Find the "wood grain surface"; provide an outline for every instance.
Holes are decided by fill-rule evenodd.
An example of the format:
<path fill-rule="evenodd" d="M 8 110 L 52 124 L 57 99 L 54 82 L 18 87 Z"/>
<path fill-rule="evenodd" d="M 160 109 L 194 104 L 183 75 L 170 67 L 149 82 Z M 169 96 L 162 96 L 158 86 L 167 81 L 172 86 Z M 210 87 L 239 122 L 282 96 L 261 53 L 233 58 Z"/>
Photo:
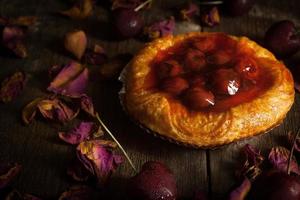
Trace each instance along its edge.
<path fill-rule="evenodd" d="M 68 164 L 75 156 L 74 147 L 67 145 L 59 140 L 57 133 L 60 128 L 58 124 L 51 124 L 40 119 L 27 126 L 21 122 L 21 111 L 24 105 L 36 97 L 44 95 L 49 82 L 47 69 L 53 65 L 67 63 L 72 57 L 63 50 L 62 39 L 66 32 L 76 29 L 83 29 L 88 35 L 90 44 L 96 43 L 101 44 L 111 57 L 120 53 L 135 53 L 143 47 L 144 42 L 134 39 L 115 41 L 110 37 L 109 22 L 110 13 L 106 5 L 97 5 L 93 16 L 83 20 L 72 20 L 56 15 L 57 11 L 64 10 L 70 6 L 70 2 L 62 0 L 25 0 L 0 0 L 0 15 L 13 17 L 23 15 L 35 15 L 39 17 L 39 24 L 28 39 L 29 55 L 27 59 L 18 59 L 0 55 L 0 80 L 18 69 L 25 71 L 29 78 L 28 83 L 23 93 L 13 102 L 6 104 L 0 104 L 0 160 L 16 161 L 23 165 L 23 170 L 19 178 L 12 185 L 23 192 L 34 194 L 45 199 L 57 199 L 60 193 L 76 183 L 72 182 L 66 175 L 66 168 Z M 221 199 L 235 183 L 234 172 L 240 160 L 240 149 L 247 143 L 254 145 L 266 152 L 271 146 L 285 143 L 283 138 L 290 130 L 295 131 L 300 125 L 300 101 L 298 93 L 294 106 L 282 124 L 269 133 L 233 144 L 214 150 L 199 150 L 182 147 L 154 137 L 150 135 L 133 123 L 123 111 L 119 103 L 118 92 L 122 85 L 116 81 L 112 82 L 106 82 L 95 80 L 90 85 L 89 89 L 104 122 L 120 141 L 135 164 L 139 167 L 147 160 L 159 160 L 167 164 L 175 173 L 178 183 L 178 191 L 181 198 L 190 199 L 194 191 L 200 189 L 208 192 L 213 199 Z M 248 15 L 238 18 L 223 17 L 220 25 L 214 28 L 205 28 L 204 31 L 222 31 L 230 34 L 247 36 L 261 43 L 265 31 L 272 22 L 282 19 L 291 19 L 300 26 L 300 3 L 296 0 L 284 1 L 270 0 L 268 1 L 259 1 Z M 124 185 L 125 179 L 135 174 L 126 161 L 114 175 L 105 189 L 102 193 L 106 199 L 122 199 L 126 191 Z M 154 8 L 144 13 L 145 22 L 151 22 L 174 14 L 174 6 L 181 4 L 184 1 L 160 0 L 154 0 Z M 192 31 L 200 31 L 201 27 L 195 23 L 177 22 L 176 34 Z"/>

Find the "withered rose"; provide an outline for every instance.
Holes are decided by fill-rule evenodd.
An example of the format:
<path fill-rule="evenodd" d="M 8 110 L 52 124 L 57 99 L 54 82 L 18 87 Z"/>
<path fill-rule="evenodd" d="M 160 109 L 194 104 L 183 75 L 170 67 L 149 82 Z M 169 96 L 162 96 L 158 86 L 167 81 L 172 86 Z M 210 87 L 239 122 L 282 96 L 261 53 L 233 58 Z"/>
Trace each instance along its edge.
<path fill-rule="evenodd" d="M 37 110 L 38 110 L 37 106 L 40 101 L 44 99 L 42 98 L 38 98 L 36 99 L 35 99 L 29 103 L 23 108 L 22 113 L 22 118 L 24 123 L 27 124 L 31 123 L 35 117 L 36 115 Z"/>
<path fill-rule="evenodd" d="M 91 116 L 94 117 L 96 116 L 96 114 L 92 100 L 92 98 L 86 95 L 82 95 L 80 98 L 80 106 L 82 110 Z"/>
<path fill-rule="evenodd" d="M 151 25 L 144 28 L 144 33 L 147 37 L 151 39 L 155 39 L 161 37 L 169 35 L 172 35 L 175 29 L 175 21 L 174 17 L 170 17 L 169 19 L 156 22 Z"/>

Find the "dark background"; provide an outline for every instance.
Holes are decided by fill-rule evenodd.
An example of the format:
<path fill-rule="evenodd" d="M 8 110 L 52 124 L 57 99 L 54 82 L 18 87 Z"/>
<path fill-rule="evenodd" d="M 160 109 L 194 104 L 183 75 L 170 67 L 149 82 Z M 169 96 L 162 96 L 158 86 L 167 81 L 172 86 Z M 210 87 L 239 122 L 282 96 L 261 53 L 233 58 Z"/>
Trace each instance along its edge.
<path fill-rule="evenodd" d="M 143 45 L 142 41 L 134 39 L 122 41 L 115 41 L 110 38 L 109 25 L 109 13 L 108 7 L 97 5 L 93 16 L 83 20 L 73 20 L 59 16 L 56 12 L 71 7 L 69 1 L 57 0 L 0 0 L 0 14 L 5 16 L 34 15 L 39 16 L 39 24 L 36 29 L 27 40 L 30 55 L 25 59 L 18 59 L 0 55 L 0 80 L 19 69 L 25 71 L 29 77 L 28 83 L 22 94 L 13 102 L 6 104 L 0 104 L 0 159 L 19 162 L 23 165 L 23 171 L 13 186 L 24 192 L 34 194 L 46 199 L 56 199 L 62 191 L 75 184 L 66 176 L 66 167 L 75 155 L 73 147 L 60 141 L 57 134 L 60 126 L 51 124 L 39 119 L 27 126 L 21 122 L 21 110 L 31 100 L 44 94 L 49 83 L 47 70 L 51 65 L 67 63 L 72 58 L 64 51 L 62 39 L 65 33 L 74 29 L 82 29 L 87 33 L 91 43 L 97 42 L 105 48 L 110 56 L 122 53 L 136 53 Z M 299 97 L 297 93 L 295 103 L 282 124 L 269 133 L 222 147 L 216 150 L 199 150 L 182 147 L 166 142 L 147 134 L 131 122 L 121 109 L 117 94 L 121 86 L 119 82 L 103 82 L 94 80 L 89 87 L 97 108 L 106 124 L 120 141 L 135 164 L 139 167 L 147 160 L 160 160 L 167 164 L 174 172 L 178 181 L 178 188 L 180 197 L 191 198 L 193 191 L 201 189 L 207 191 L 216 199 L 224 196 L 235 183 L 234 172 L 241 158 L 240 150 L 247 142 L 266 152 L 274 145 L 286 144 L 285 137 L 288 131 L 295 131 L 300 127 L 299 102 Z M 260 43 L 266 30 L 273 22 L 284 19 L 290 19 L 300 26 L 300 3 L 296 0 L 283 1 L 273 0 L 266 1 L 258 1 L 249 14 L 239 18 L 222 17 L 220 25 L 214 28 L 204 28 L 204 31 L 220 31 L 240 36 L 247 36 Z M 126 161 L 114 175 L 106 189 L 106 199 L 122 199 L 124 189 L 122 185 L 123 179 L 135 174 Z M 172 8 L 184 1 L 172 1 L 154 0 L 154 7 L 145 13 L 144 18 L 147 23 L 173 15 Z M 200 26 L 194 23 L 181 22 L 177 24 L 176 33 L 180 33 L 192 31 L 200 31 Z M 298 60 L 296 56 L 291 60 Z"/>

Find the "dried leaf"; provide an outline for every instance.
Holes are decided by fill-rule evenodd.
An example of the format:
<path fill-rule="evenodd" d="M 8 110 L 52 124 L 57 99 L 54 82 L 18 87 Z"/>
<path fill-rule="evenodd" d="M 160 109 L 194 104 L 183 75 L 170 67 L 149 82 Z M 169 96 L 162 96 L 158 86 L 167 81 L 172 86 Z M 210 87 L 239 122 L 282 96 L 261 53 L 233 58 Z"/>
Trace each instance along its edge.
<path fill-rule="evenodd" d="M 290 151 L 283 147 L 279 146 L 277 147 L 273 147 L 270 152 L 268 157 L 269 161 L 275 169 L 285 172 L 287 172 L 287 170 L 289 159 Z M 297 162 L 294 156 L 293 157 L 290 164 L 290 171 L 296 174 L 300 175 L 300 170 Z"/>
<path fill-rule="evenodd" d="M 78 115 L 79 111 L 79 109 L 74 111 L 68 106 L 60 100 L 56 98 L 54 99 L 45 99 L 40 101 L 37 105 L 38 108 L 40 112 L 44 118 L 52 120 L 56 120 L 60 122 L 67 122 L 73 119 Z"/>
<path fill-rule="evenodd" d="M 74 160 L 69 167 L 68 166 L 67 173 L 73 180 L 81 182 L 87 181 L 91 175 L 91 174 L 82 164 L 77 158 L 75 162 Z"/>
<path fill-rule="evenodd" d="M 67 50 L 74 55 L 79 60 L 80 60 L 84 53 L 86 49 L 87 45 L 87 38 L 85 32 L 81 30 L 78 30 L 67 33 L 66 35 L 65 35 L 64 46 L 66 50 Z"/>
<path fill-rule="evenodd" d="M 33 26 L 37 24 L 37 17 L 35 16 L 20 16 L 16 18 L 9 18 L 0 16 L 0 25 L 5 26 L 21 26 L 26 27 Z"/>
<path fill-rule="evenodd" d="M 0 96 L 0 100 L 5 103 L 9 102 L 13 100 L 18 96 L 20 95 L 20 94 L 23 90 L 26 84 L 27 80 L 25 73 L 19 71 L 17 72 L 16 72 L 12 75 L 8 77 L 1 83 Z"/>
<path fill-rule="evenodd" d="M 199 9 L 198 5 L 192 2 L 187 2 L 189 3 L 184 4 L 181 10 L 180 11 L 180 18 L 183 20 L 191 21 L 194 16 L 199 15 Z"/>
<path fill-rule="evenodd" d="M 201 14 L 201 20 L 202 24 L 207 26 L 212 27 L 218 25 L 220 22 L 220 17 L 219 13 L 218 8 L 214 6 L 214 7 L 211 8 L 205 11 Z"/>
<path fill-rule="evenodd" d="M 85 111 L 85 112 L 93 117 L 97 116 L 96 115 L 96 114 L 92 100 L 92 98 L 88 97 L 90 96 L 84 95 L 82 97 L 81 95 L 80 102 L 80 106 L 83 111 Z"/>
<path fill-rule="evenodd" d="M 67 143 L 72 144 L 78 144 L 83 141 L 89 138 L 94 130 L 95 126 L 96 125 L 92 122 L 80 122 L 78 125 L 68 132 L 59 132 L 59 135 L 60 139 L 61 139 Z"/>
<path fill-rule="evenodd" d="M 27 57 L 27 49 L 24 43 L 25 34 L 25 30 L 23 28 L 16 26 L 7 26 L 5 27 L 4 27 L 2 35 L 2 43 L 4 46 L 5 47 L 11 51 L 17 56 L 21 58 L 23 58 Z"/>
<path fill-rule="evenodd" d="M 78 1 L 73 7 L 68 10 L 64 11 L 62 11 L 59 13 L 65 16 L 69 17 L 73 19 L 84 19 L 92 15 L 93 8 L 94 4 L 93 5 L 93 0 L 78 0 Z"/>
<path fill-rule="evenodd" d="M 175 29 L 175 21 L 174 17 L 170 17 L 170 19 L 159 21 L 149 26 L 144 28 L 144 34 L 150 39 L 155 39 L 161 37 L 167 36 L 168 35 L 172 35 Z"/>
<path fill-rule="evenodd" d="M 251 188 L 251 182 L 246 178 L 245 178 L 240 186 L 233 190 L 230 194 L 228 200 L 244 200 L 249 192 Z"/>
<path fill-rule="evenodd" d="M 92 141 L 85 141 L 79 144 L 77 148 L 77 155 L 79 159 L 83 164 L 91 173 L 97 177 L 98 181 L 99 184 L 102 185 L 107 181 L 110 176 L 122 162 L 123 160 L 121 156 L 113 153 L 112 149 L 116 147 L 115 143 L 111 141 L 99 140 L 94 140 Z"/>
<path fill-rule="evenodd" d="M 85 92 L 88 82 L 88 69 L 84 67 L 80 64 L 76 62 L 71 62 L 62 69 L 51 83 L 49 87 L 47 89 L 52 92 L 63 95 L 73 97 L 79 97 L 86 93 Z"/>
<path fill-rule="evenodd" d="M 0 190 L 10 185 L 13 180 L 20 174 L 22 167 L 22 166 L 17 163 L 7 163 L 1 162 L 0 165 Z"/>
<path fill-rule="evenodd" d="M 96 65 L 100 65 L 104 63 L 107 59 L 107 55 L 104 49 L 104 48 L 99 45 L 95 45 L 93 49 L 88 49 L 85 54 L 85 61 L 89 64 Z"/>
<path fill-rule="evenodd" d="M 44 98 L 39 98 L 35 99 L 29 103 L 23 108 L 22 113 L 22 118 L 24 123 L 27 124 L 31 123 L 35 117 L 36 115 L 37 110 L 39 109 L 37 107 L 38 103 Z"/>
<path fill-rule="evenodd" d="M 74 186 L 69 189 L 69 190 L 62 193 L 58 200 L 91 200 L 95 198 L 93 193 L 95 192 L 89 187 L 87 186 Z"/>

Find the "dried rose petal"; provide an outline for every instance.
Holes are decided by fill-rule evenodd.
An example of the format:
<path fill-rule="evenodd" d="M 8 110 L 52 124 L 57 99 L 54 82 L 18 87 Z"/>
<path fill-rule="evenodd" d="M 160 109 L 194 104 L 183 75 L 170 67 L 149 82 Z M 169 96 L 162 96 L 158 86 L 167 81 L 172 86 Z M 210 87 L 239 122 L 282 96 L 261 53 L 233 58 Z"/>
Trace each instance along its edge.
<path fill-rule="evenodd" d="M 37 107 L 38 103 L 44 98 L 39 98 L 35 99 L 29 103 L 23 108 L 22 113 L 22 118 L 24 123 L 27 124 L 31 123 L 36 115 L 37 109 Z"/>
<path fill-rule="evenodd" d="M 67 143 L 72 144 L 78 144 L 83 141 L 89 138 L 91 134 L 95 127 L 95 124 L 92 122 L 80 122 L 78 125 L 68 132 L 59 132 L 59 137 L 64 141 Z"/>
<path fill-rule="evenodd" d="M 88 82 L 88 69 L 84 67 L 80 64 L 76 62 L 71 62 L 62 69 L 51 83 L 49 87 L 47 89 L 57 94 L 59 94 L 72 97 L 79 97 L 86 93 L 85 92 Z"/>
<path fill-rule="evenodd" d="M 80 60 L 84 53 L 86 49 L 87 45 L 87 38 L 85 32 L 81 30 L 74 30 L 76 31 L 69 32 L 65 35 L 64 46 L 66 50 L 67 50 L 74 55 L 75 55 L 78 60 Z"/>
<path fill-rule="evenodd" d="M 83 111 L 85 111 L 85 112 L 93 117 L 97 116 L 96 115 L 96 114 L 92 100 L 92 98 L 88 97 L 90 96 L 84 95 L 82 97 L 81 95 L 80 102 L 80 106 Z"/>
<path fill-rule="evenodd" d="M 153 24 L 148 27 L 145 27 L 144 29 L 144 33 L 147 37 L 151 39 L 155 39 L 161 37 L 167 36 L 168 35 L 172 35 L 174 31 L 175 27 L 175 22 L 174 17 L 170 17 L 170 19 L 160 21 Z"/>
<path fill-rule="evenodd" d="M 212 7 L 212 8 L 203 12 L 203 14 L 201 14 L 201 20 L 202 24 L 207 26 L 212 27 L 218 25 L 220 22 L 220 17 L 219 12 L 217 7 Z"/>
<path fill-rule="evenodd" d="M 190 2 L 188 2 L 188 3 L 184 5 L 182 9 L 180 11 L 180 18 L 183 20 L 191 21 L 194 16 L 199 15 L 199 8 L 197 4 Z"/>
<path fill-rule="evenodd" d="M 5 103 L 9 102 L 15 99 L 23 90 L 26 84 L 27 80 L 25 73 L 19 71 L 17 72 L 16 72 L 12 75 L 8 77 L 1 83 L 0 96 L 0 100 Z"/>
<path fill-rule="evenodd" d="M 37 24 L 37 17 L 35 16 L 21 16 L 16 18 L 12 18 L 2 17 L 0 15 L 0 25 L 5 26 L 20 26 L 27 27 L 32 26 L 36 24 Z"/>
<path fill-rule="evenodd" d="M 86 186 L 73 186 L 75 187 L 71 187 L 69 190 L 62 193 L 58 200 L 89 200 L 94 199 L 94 192 L 90 187 Z"/>
<path fill-rule="evenodd" d="M 69 17 L 73 19 L 83 19 L 88 17 L 92 15 L 93 7 L 94 5 L 93 0 L 78 0 L 76 4 L 71 8 L 65 11 L 62 11 L 59 13 L 65 16 Z"/>
<path fill-rule="evenodd" d="M 79 111 L 79 110 L 74 111 L 68 106 L 60 100 L 58 99 L 45 99 L 38 102 L 37 106 L 40 112 L 44 118 L 52 120 L 56 120 L 62 122 L 67 122 L 73 119 L 78 115 Z"/>
<path fill-rule="evenodd" d="M 287 170 L 289 159 L 290 151 L 283 147 L 279 146 L 277 147 L 273 147 L 270 152 L 268 157 L 269 161 L 272 165 L 272 166 L 278 170 L 285 172 L 287 172 Z M 300 170 L 296 160 L 294 156 L 293 157 L 290 164 L 290 171 L 296 174 L 300 175 Z"/>
<path fill-rule="evenodd" d="M 110 59 L 100 67 L 100 78 L 105 80 L 109 80 L 116 79 L 119 77 L 120 73 L 122 70 L 128 63 L 131 60 L 132 56 L 131 54 L 120 54 Z"/>
<path fill-rule="evenodd" d="M 242 168 L 238 173 L 238 177 L 243 177 L 245 176 L 249 178 L 250 179 L 255 179 L 261 172 L 260 166 L 262 163 L 264 159 L 259 150 L 249 144 L 246 144 L 244 147 L 244 153 L 246 157 L 246 161 L 244 163 Z"/>
<path fill-rule="evenodd" d="M 138 7 L 140 5 L 146 1 L 147 0 L 112 0 L 112 5 L 111 9 L 113 10 L 121 8 L 119 9 L 134 9 Z M 144 8 L 150 8 L 151 6 L 152 1 L 148 3 Z"/>
<path fill-rule="evenodd" d="M 96 65 L 100 65 L 104 63 L 107 59 L 107 55 L 103 47 L 99 46 L 100 45 L 95 45 L 93 49 L 87 49 L 87 50 L 85 54 L 85 59 L 88 64 Z"/>
<path fill-rule="evenodd" d="M 94 140 L 92 141 L 85 141 L 79 144 L 77 148 L 77 155 L 79 159 L 88 170 L 97 177 L 99 184 L 102 185 L 106 182 L 112 173 L 121 164 L 123 160 L 121 156 L 113 153 L 112 149 L 116 147 L 115 143 L 111 141 L 99 140 Z"/>
<path fill-rule="evenodd" d="M 5 163 L 1 162 L 0 165 L 0 189 L 2 189 L 6 187 L 20 174 L 22 167 L 22 166 L 16 163 L 12 164 L 13 163 Z"/>
<path fill-rule="evenodd" d="M 11 51 L 17 56 L 21 58 L 23 58 L 27 57 L 27 51 L 26 47 L 24 43 L 25 34 L 25 30 L 17 26 L 8 26 L 4 27 L 2 35 L 2 43 L 5 47 Z"/>
<path fill-rule="evenodd" d="M 81 182 L 87 181 L 91 175 L 91 174 L 82 164 L 77 158 L 76 160 L 72 162 L 70 166 L 68 167 L 67 172 L 67 173 L 73 180 Z"/>
<path fill-rule="evenodd" d="M 246 178 L 245 178 L 240 186 L 233 190 L 229 195 L 229 196 L 228 200 L 243 200 L 247 197 L 246 196 L 250 190 L 251 188 L 251 182 Z"/>

